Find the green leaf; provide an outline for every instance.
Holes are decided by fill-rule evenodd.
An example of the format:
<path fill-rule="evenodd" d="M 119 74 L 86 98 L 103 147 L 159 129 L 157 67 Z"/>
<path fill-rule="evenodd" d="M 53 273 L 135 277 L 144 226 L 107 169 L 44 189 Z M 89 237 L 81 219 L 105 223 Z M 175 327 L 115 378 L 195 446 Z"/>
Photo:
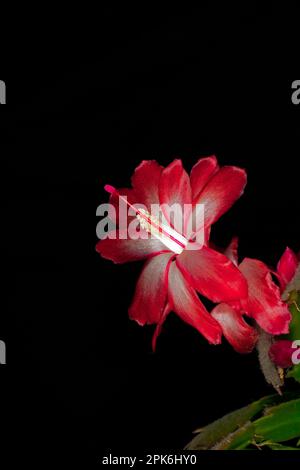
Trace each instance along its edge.
<path fill-rule="evenodd" d="M 219 450 L 244 450 L 255 441 L 255 427 L 253 423 L 247 422 L 244 427 L 238 430 L 230 436 L 226 444 L 218 447 Z M 224 443 L 225 444 L 225 440 Z"/>
<path fill-rule="evenodd" d="M 299 393 L 291 392 L 282 397 L 275 395 L 264 398 L 245 407 L 231 413 L 205 427 L 185 448 L 189 450 L 203 450 L 207 449 L 222 450 L 243 450 L 247 449 L 260 448 L 264 446 L 273 446 L 274 450 L 283 450 L 283 444 L 279 448 L 278 443 L 289 441 L 300 436 L 300 402 Z"/>
<path fill-rule="evenodd" d="M 296 450 L 300 451 L 300 449 L 296 447 L 285 446 L 281 444 L 277 443 L 269 443 L 268 446 L 271 450 L 284 451 L 289 450 L 298 451 Z"/>
<path fill-rule="evenodd" d="M 203 428 L 201 433 L 198 434 L 185 448 L 189 450 L 202 450 L 211 448 L 224 439 L 230 434 L 241 428 L 254 417 L 256 416 L 269 405 L 277 404 L 282 399 L 277 395 L 273 395 L 271 396 L 265 397 L 247 406 L 237 410 L 223 417 Z M 242 446 L 244 443 L 244 439 L 248 439 L 245 437 L 240 440 Z"/>
<path fill-rule="evenodd" d="M 262 437 L 265 439 L 277 442 L 284 442 L 300 436 L 300 399 L 296 399 L 271 408 L 267 410 L 266 416 L 257 420 L 254 424 L 255 426 L 255 434 L 258 438 Z"/>

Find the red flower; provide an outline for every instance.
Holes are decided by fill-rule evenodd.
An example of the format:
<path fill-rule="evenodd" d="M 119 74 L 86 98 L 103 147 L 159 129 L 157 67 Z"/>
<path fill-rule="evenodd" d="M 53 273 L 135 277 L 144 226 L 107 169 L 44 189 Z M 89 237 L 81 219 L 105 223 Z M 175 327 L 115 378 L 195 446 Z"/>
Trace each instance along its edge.
<path fill-rule="evenodd" d="M 288 340 L 279 340 L 272 345 L 269 351 L 269 357 L 278 367 L 285 368 L 291 367 L 293 364 L 292 360 L 292 356 L 295 351 L 295 348 L 293 348 L 293 342 Z"/>
<path fill-rule="evenodd" d="M 294 277 L 296 270 L 298 266 L 300 257 L 298 258 L 296 254 L 295 254 L 288 246 L 279 261 L 277 267 L 277 274 L 280 284 L 281 290 L 283 293 L 286 287 Z"/>
<path fill-rule="evenodd" d="M 261 328 L 270 334 L 276 335 L 288 333 L 291 316 L 287 304 L 281 300 L 281 293 L 279 287 L 273 282 L 269 268 L 261 261 L 249 258 L 245 258 L 239 266 L 240 270 L 248 282 L 248 297 L 233 303 L 223 303 L 214 308 L 211 315 L 221 324 L 224 334 L 227 339 L 238 352 L 243 353 L 251 352 L 257 340 L 257 334 L 256 330 L 247 324 L 243 318 L 244 313 L 255 320 Z M 225 253 L 237 266 L 238 264 L 238 258 L 237 251 L 238 239 L 234 238 Z"/>
<path fill-rule="evenodd" d="M 281 292 L 284 292 L 287 286 L 292 280 L 295 275 L 299 262 L 300 257 L 299 257 L 288 247 L 287 247 L 279 261 L 277 267 L 277 273 L 274 273 L 277 275 L 280 285 Z M 293 347 L 293 342 L 288 340 L 277 340 L 271 347 L 269 351 L 269 355 L 272 361 L 278 366 L 283 368 L 287 368 L 293 365 L 292 360 L 292 356 L 295 351 Z"/>
<path fill-rule="evenodd" d="M 123 195 L 127 196 L 129 204 L 143 203 L 149 211 L 152 204 L 160 204 L 168 226 L 160 224 L 147 213 L 136 212 L 136 216 L 140 221 L 141 238 L 135 239 L 125 238 L 129 227 L 115 232 L 116 239 L 107 238 L 98 242 L 96 248 L 102 257 L 109 259 L 116 263 L 123 263 L 143 259 L 148 259 L 138 280 L 134 297 L 129 310 L 129 316 L 141 325 L 150 324 L 157 324 L 153 339 L 153 349 L 166 316 L 172 310 L 206 337 L 210 343 L 217 344 L 221 342 L 222 331 L 220 325 L 207 311 L 197 295 L 196 291 L 215 302 L 236 300 L 247 296 L 247 284 L 241 273 L 226 256 L 208 247 L 207 242 L 211 225 L 219 219 L 242 194 L 246 181 L 246 174 L 244 170 L 231 166 L 219 168 L 216 158 L 212 157 L 200 159 L 193 168 L 189 177 L 183 168 L 181 160 L 175 160 L 164 169 L 155 161 L 143 161 L 136 169 L 131 180 L 132 188 L 117 191 L 110 187 L 106 188 L 112 193 L 109 201 L 117 207 Z M 169 206 L 175 203 L 182 207 L 186 204 L 190 204 L 192 208 L 188 213 L 184 212 L 182 230 L 178 233 L 172 229 L 173 224 L 164 208 L 165 204 Z M 202 229 L 206 232 L 206 240 L 201 249 L 190 251 L 195 234 Z M 204 224 L 194 226 L 192 234 L 188 222 L 194 220 L 199 204 L 204 204 Z M 158 234 L 156 238 L 144 236 L 153 229 Z"/>

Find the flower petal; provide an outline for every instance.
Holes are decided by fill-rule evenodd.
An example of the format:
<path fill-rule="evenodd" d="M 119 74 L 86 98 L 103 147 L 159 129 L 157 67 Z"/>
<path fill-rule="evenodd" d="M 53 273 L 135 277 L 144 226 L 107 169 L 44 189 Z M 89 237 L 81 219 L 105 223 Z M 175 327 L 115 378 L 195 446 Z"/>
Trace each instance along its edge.
<path fill-rule="evenodd" d="M 191 187 L 192 191 L 192 199 L 195 200 L 199 195 L 209 180 L 219 169 L 216 157 L 214 156 L 199 159 L 197 163 L 193 167 L 191 171 L 190 178 Z"/>
<path fill-rule="evenodd" d="M 241 299 L 241 303 L 244 310 L 248 315 L 252 316 L 265 331 L 271 334 L 276 335 L 288 333 L 289 329 L 289 324 L 291 320 L 291 315 L 286 304 L 281 299 L 279 287 L 272 281 L 271 274 L 268 268 L 265 264 L 258 260 L 246 258 L 238 267 L 244 275 L 248 282 L 249 295 L 247 299 Z"/>
<path fill-rule="evenodd" d="M 221 303 L 212 310 L 211 314 L 221 326 L 225 337 L 237 352 L 244 354 L 245 353 L 250 353 L 253 349 L 258 338 L 258 334 L 256 330 L 246 323 L 241 314 L 237 313 L 231 306 L 225 303 Z"/>
<path fill-rule="evenodd" d="M 197 217 L 197 212 L 202 209 L 197 205 L 204 205 L 204 226 L 206 227 L 211 225 L 219 219 L 234 203 L 242 194 L 247 180 L 246 172 L 240 168 L 232 166 L 227 166 L 222 168 L 211 178 L 198 197 L 193 202 L 194 207 L 192 216 L 195 221 L 202 218 Z M 203 227 L 200 226 L 196 227 L 196 231 L 203 229 Z"/>
<path fill-rule="evenodd" d="M 237 267 L 238 265 L 238 237 L 233 237 L 230 243 L 224 252 L 224 255 L 230 259 Z"/>
<path fill-rule="evenodd" d="M 139 239 L 130 239 L 127 230 L 116 230 L 109 233 L 110 237 L 99 241 L 96 246 L 96 251 L 104 258 L 111 260 L 115 263 L 124 263 L 143 259 L 153 255 L 168 251 L 164 245 L 159 240 L 149 237 L 146 232 L 144 234 L 147 239 L 137 238 Z M 141 231 L 141 233 L 145 231 Z"/>
<path fill-rule="evenodd" d="M 156 347 L 157 339 L 161 332 L 163 323 L 164 323 L 166 319 L 168 314 L 170 313 L 171 309 L 169 304 L 167 304 L 161 317 L 155 329 L 152 339 L 152 349 L 154 353 L 156 349 Z"/>
<path fill-rule="evenodd" d="M 295 349 L 291 346 L 293 346 L 293 342 L 288 340 L 279 340 L 272 345 L 269 351 L 269 356 L 272 361 L 278 366 L 282 368 L 287 368 L 292 366 L 293 364 L 292 360 L 292 356 L 295 351 Z"/>
<path fill-rule="evenodd" d="M 288 283 L 292 280 L 294 276 L 299 263 L 297 256 L 291 249 L 287 247 L 285 251 L 279 261 L 277 267 L 277 271 L 282 292 L 284 291 Z"/>
<path fill-rule="evenodd" d="M 159 183 L 161 174 L 163 167 L 158 164 L 155 160 L 150 160 L 148 161 L 144 160 L 135 170 L 132 176 L 131 181 L 137 198 L 137 202 L 146 205 L 149 211 L 151 210 L 151 204 L 155 204 L 159 205 Z"/>
<path fill-rule="evenodd" d="M 184 250 L 177 258 L 176 262 L 187 280 L 196 290 L 206 297 L 215 302 L 230 301 L 242 298 L 247 296 L 247 282 L 237 267 L 224 255 L 204 245 L 203 248 L 197 251 Z"/>
<path fill-rule="evenodd" d="M 171 259 L 174 255 L 171 253 L 164 253 L 150 258 L 146 263 L 137 282 L 135 293 L 131 306 L 129 308 L 129 317 L 140 325 L 151 324 L 156 324 L 161 321 L 164 310 L 166 304 L 168 287 L 168 270 Z"/>
<path fill-rule="evenodd" d="M 190 210 L 184 207 L 185 204 L 191 206 L 192 201 L 190 181 L 188 175 L 184 169 L 183 169 L 181 160 L 176 159 L 163 170 L 161 175 L 159 189 L 159 197 L 162 211 L 166 219 L 171 226 L 180 233 L 184 233 L 185 223 L 190 214 Z M 169 208 L 174 205 L 174 221 L 170 216 L 168 209 Z"/>
<path fill-rule="evenodd" d="M 217 322 L 213 319 L 199 299 L 194 289 L 190 287 L 182 274 L 178 269 L 175 262 L 172 261 L 169 272 L 169 300 L 171 308 L 176 312 L 181 319 L 194 327 L 211 343 L 216 344 L 220 344 L 222 333 L 221 328 Z"/>

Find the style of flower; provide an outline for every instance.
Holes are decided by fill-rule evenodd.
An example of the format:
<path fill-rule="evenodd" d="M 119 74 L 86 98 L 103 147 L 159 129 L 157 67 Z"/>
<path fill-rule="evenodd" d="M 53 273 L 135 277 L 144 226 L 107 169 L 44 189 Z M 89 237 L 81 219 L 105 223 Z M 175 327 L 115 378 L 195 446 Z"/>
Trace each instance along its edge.
<path fill-rule="evenodd" d="M 216 306 L 211 313 L 221 326 L 225 337 L 238 353 L 248 353 L 252 351 L 258 338 L 258 333 L 256 328 L 249 325 L 244 319 L 244 315 L 251 317 L 263 330 L 272 335 L 278 335 L 288 333 L 291 316 L 287 304 L 281 300 L 281 291 L 292 276 L 290 254 L 286 253 L 279 266 L 279 273 L 282 285 L 281 289 L 273 282 L 270 269 L 261 261 L 255 259 L 245 258 L 238 266 L 238 239 L 234 238 L 224 253 L 228 256 L 239 269 L 246 279 L 248 283 L 248 296 L 239 301 L 222 303 Z"/>
<path fill-rule="evenodd" d="M 132 188 L 116 190 L 110 186 L 105 187 L 111 193 L 110 203 L 117 207 L 125 195 L 131 209 L 141 203 L 148 209 L 143 211 L 135 208 L 135 215 L 140 223 L 141 238 L 135 239 L 128 238 L 128 228 L 115 230 L 114 239 L 107 238 L 98 242 L 96 249 L 101 256 L 116 263 L 124 263 L 137 260 L 146 259 L 146 263 L 138 280 L 133 300 L 129 309 L 129 317 L 141 325 L 156 324 L 152 344 L 154 350 L 157 337 L 168 314 L 173 311 L 183 320 L 195 328 L 212 344 L 221 343 L 222 331 L 221 324 L 208 312 L 198 297 L 197 292 L 214 302 L 228 302 L 247 297 L 247 283 L 240 271 L 229 258 L 208 246 L 210 228 L 233 204 L 242 195 L 246 182 L 245 170 L 232 166 L 219 167 L 215 156 L 199 159 L 189 175 L 183 168 L 181 160 L 177 159 L 164 168 L 155 161 L 143 161 L 136 169 L 131 180 Z M 181 210 L 184 218 L 181 231 L 175 231 L 168 213 L 164 208 L 175 204 L 182 208 L 188 204 L 192 209 L 188 212 Z M 188 228 L 190 219 L 194 217 L 199 205 L 204 205 L 204 226 L 193 226 L 193 234 Z M 164 223 L 160 223 L 149 214 L 153 204 L 158 204 L 164 215 Z M 205 236 L 204 245 L 200 248 L 191 250 L 195 235 L 200 230 L 204 230 Z M 155 236 L 149 237 L 149 232 Z"/>

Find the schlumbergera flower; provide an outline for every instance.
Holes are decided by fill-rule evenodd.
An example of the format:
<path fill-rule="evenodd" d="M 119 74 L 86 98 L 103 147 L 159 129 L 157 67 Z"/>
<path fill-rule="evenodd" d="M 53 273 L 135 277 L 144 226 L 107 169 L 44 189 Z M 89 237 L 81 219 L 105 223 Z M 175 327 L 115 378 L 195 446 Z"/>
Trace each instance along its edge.
<path fill-rule="evenodd" d="M 277 275 L 280 285 L 280 289 L 282 294 L 284 293 L 288 285 L 294 277 L 300 261 L 300 252 L 298 256 L 291 250 L 288 246 L 279 261 L 277 265 L 277 271 L 275 274 Z M 293 365 L 292 358 L 294 352 L 295 354 L 295 349 L 293 346 L 293 341 L 286 339 L 281 339 L 273 343 L 269 351 L 270 359 L 278 366 L 282 368 L 287 368 Z"/>
<path fill-rule="evenodd" d="M 288 333 L 291 316 L 287 305 L 281 298 L 282 291 L 293 275 L 293 270 L 287 254 L 281 261 L 279 265 L 279 275 L 281 290 L 272 280 L 272 271 L 262 262 L 255 259 L 246 258 L 238 265 L 238 238 L 233 238 L 232 242 L 224 252 L 239 269 L 246 279 L 248 283 L 248 297 L 231 303 L 224 302 L 216 306 L 211 313 L 212 315 L 222 326 L 225 337 L 238 352 L 243 353 L 251 352 L 255 345 L 258 338 L 258 333 L 256 329 L 248 324 L 244 319 L 244 315 L 253 318 L 256 322 L 263 330 L 272 335 L 278 335 Z"/>
<path fill-rule="evenodd" d="M 247 282 L 239 270 L 229 258 L 207 246 L 211 225 L 219 219 L 242 194 L 246 183 L 246 174 L 244 170 L 233 166 L 219 167 L 216 157 L 201 158 L 192 169 L 190 177 L 183 168 L 181 160 L 177 159 L 164 168 L 155 161 L 143 161 L 136 169 L 131 180 L 132 188 L 116 190 L 110 186 L 105 187 L 111 194 L 110 203 L 117 207 L 124 199 L 131 208 L 131 215 L 128 219 L 128 225 L 132 220 L 132 214 L 139 225 L 140 237 L 129 238 L 129 227 L 115 229 L 113 235 L 98 242 L 96 249 L 102 257 L 120 263 L 146 259 L 146 263 L 138 280 L 133 300 L 129 309 L 129 317 L 141 325 L 156 324 L 152 344 L 154 350 L 157 337 L 168 314 L 173 311 L 183 320 L 195 328 L 212 344 L 220 344 L 222 335 L 222 325 L 206 309 L 196 293 L 198 292 L 215 303 L 223 301 L 228 302 L 247 297 Z M 174 206 L 182 208 L 181 214 L 183 218 L 181 228 L 175 228 L 167 208 Z M 151 205 L 159 206 L 163 215 L 162 222 L 151 215 Z M 197 235 L 201 230 L 204 234 L 203 244 L 198 243 Z M 198 207 L 203 207 L 203 218 L 196 218 Z M 137 209 L 141 203 L 146 210 Z M 191 210 L 184 211 L 185 205 Z"/>
<path fill-rule="evenodd" d="M 285 293 L 284 292 L 287 286 L 291 281 L 295 275 L 298 266 L 300 261 L 300 252 L 297 256 L 289 247 L 287 247 L 280 259 L 277 265 L 277 269 L 276 274 L 279 280 L 280 284 L 281 293 Z"/>

